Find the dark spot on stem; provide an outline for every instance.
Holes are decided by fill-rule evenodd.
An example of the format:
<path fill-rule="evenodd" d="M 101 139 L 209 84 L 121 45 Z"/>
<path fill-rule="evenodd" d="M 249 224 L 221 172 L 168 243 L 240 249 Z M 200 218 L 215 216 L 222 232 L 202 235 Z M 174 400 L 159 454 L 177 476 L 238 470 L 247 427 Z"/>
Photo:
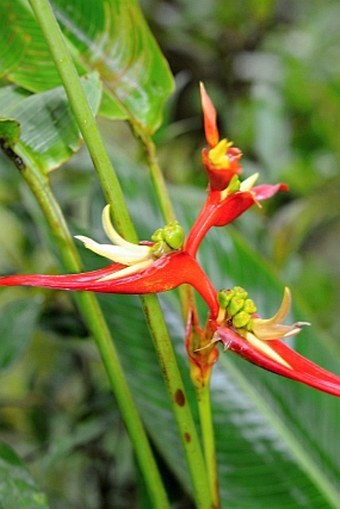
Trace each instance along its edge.
<path fill-rule="evenodd" d="M 175 393 L 175 401 L 178 406 L 182 407 L 184 406 L 186 401 L 185 400 L 185 396 L 182 390 L 181 389 L 177 389 Z"/>
<path fill-rule="evenodd" d="M 20 156 L 19 156 L 7 145 L 3 139 L 0 139 L 0 147 L 8 158 L 14 163 L 19 170 L 23 170 L 27 167 L 26 166 L 24 162 Z"/>
<path fill-rule="evenodd" d="M 191 435 L 187 432 L 184 433 L 184 438 L 186 443 L 190 443 L 191 441 Z"/>

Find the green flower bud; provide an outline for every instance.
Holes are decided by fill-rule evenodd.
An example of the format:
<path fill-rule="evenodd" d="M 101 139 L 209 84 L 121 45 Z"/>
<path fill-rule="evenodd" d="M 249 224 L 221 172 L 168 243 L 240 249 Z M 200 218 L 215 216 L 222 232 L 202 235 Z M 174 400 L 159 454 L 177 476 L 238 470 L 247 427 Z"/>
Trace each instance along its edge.
<path fill-rule="evenodd" d="M 237 313 L 242 310 L 244 304 L 244 300 L 243 299 L 236 296 L 233 296 L 228 306 L 228 312 L 231 317 L 233 317 Z"/>
<path fill-rule="evenodd" d="M 246 290 L 239 286 L 235 286 L 234 288 L 235 296 L 237 296 L 239 298 L 243 299 L 243 300 L 247 298 L 248 294 L 248 292 Z"/>
<path fill-rule="evenodd" d="M 163 228 L 159 228 L 152 234 L 151 239 L 152 241 L 156 243 L 164 240 L 164 230 Z"/>
<path fill-rule="evenodd" d="M 255 304 L 252 299 L 246 299 L 244 303 L 244 305 L 243 310 L 247 312 L 247 313 L 251 315 L 252 314 L 256 313 L 257 309 Z"/>
<path fill-rule="evenodd" d="M 184 240 L 184 231 L 180 224 L 176 221 L 175 221 L 167 225 L 164 229 L 164 239 L 170 248 L 176 250 L 181 248 L 183 244 Z"/>
<path fill-rule="evenodd" d="M 236 192 L 240 190 L 240 187 L 241 183 L 239 179 L 238 175 L 234 175 L 230 181 L 228 186 L 226 190 L 227 190 L 228 194 L 231 194 Z"/>
<path fill-rule="evenodd" d="M 250 317 L 248 313 L 242 310 L 235 315 L 232 320 L 232 323 L 235 328 L 242 328 L 246 327 L 250 320 Z"/>
<path fill-rule="evenodd" d="M 228 306 L 232 297 L 233 297 L 234 293 L 234 291 L 229 289 L 230 290 L 223 290 L 219 291 L 217 296 L 219 305 L 222 309 L 226 309 Z"/>

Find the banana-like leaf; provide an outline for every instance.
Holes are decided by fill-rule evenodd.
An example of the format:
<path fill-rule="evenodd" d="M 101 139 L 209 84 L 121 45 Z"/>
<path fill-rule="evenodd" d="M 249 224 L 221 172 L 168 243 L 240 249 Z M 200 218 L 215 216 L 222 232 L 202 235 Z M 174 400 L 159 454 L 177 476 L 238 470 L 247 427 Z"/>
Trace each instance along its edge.
<path fill-rule="evenodd" d="M 222 506 L 234 509 L 256 509 L 261 507 L 326 509 L 338 507 L 340 470 L 339 437 L 340 400 L 262 370 L 228 352 L 221 352 L 212 380 L 212 396 L 222 498 Z M 184 458 L 152 345 L 137 301 L 134 297 L 106 295 L 101 300 L 107 319 L 118 344 L 119 352 L 139 407 L 153 440 L 169 465 L 186 488 L 190 486 L 187 475 Z M 281 299 L 282 283 L 250 247 L 231 229 L 217 229 L 208 235 L 200 252 L 202 262 L 218 288 L 240 284 L 247 288 L 265 317 L 276 310 Z M 154 230 L 157 211 L 152 211 L 148 197 L 152 194 L 149 185 L 141 177 L 141 172 L 127 173 L 128 164 L 123 164 L 124 170 L 122 177 L 130 194 L 130 203 L 140 230 L 145 234 Z M 304 330 L 296 340 L 296 347 L 300 352 L 328 369 L 339 372 L 339 355 L 313 325 L 309 330 Z M 194 397 L 188 374 L 187 362 L 183 344 L 184 327 L 179 316 L 179 306 L 174 293 L 161 295 L 161 300 L 188 391 Z M 177 210 L 184 226 L 188 229 L 204 196 L 188 188 L 182 193 L 177 188 L 174 194 Z M 310 319 L 299 306 L 295 312 L 297 319 Z"/>
<path fill-rule="evenodd" d="M 25 164 L 24 161 L 32 160 L 42 173 L 46 173 L 58 167 L 72 156 L 80 147 L 82 143 L 81 135 L 77 124 L 69 107 L 64 89 L 60 86 L 48 91 L 35 94 L 30 94 L 14 85 L 10 85 L 0 89 L 0 130 L 0 143 L 7 153 L 19 167 Z M 92 73 L 82 78 L 82 83 L 89 102 L 94 113 L 98 111 L 101 98 L 101 87 L 99 78 L 97 73 Z"/>
<path fill-rule="evenodd" d="M 137 124 L 147 132 L 153 132 L 160 123 L 164 102 L 173 89 L 173 81 L 167 63 L 161 53 L 151 33 L 135 0 L 76 0 L 70 2 L 66 0 L 52 0 L 51 4 L 68 42 L 79 71 L 82 74 L 95 70 L 99 73 L 106 89 L 101 111 L 112 118 L 128 118 L 133 124 Z M 60 79 L 44 39 L 29 7 L 27 0 L 2 0 L 2 21 L 0 25 L 0 75 L 30 91 L 37 92 L 60 86 Z"/>

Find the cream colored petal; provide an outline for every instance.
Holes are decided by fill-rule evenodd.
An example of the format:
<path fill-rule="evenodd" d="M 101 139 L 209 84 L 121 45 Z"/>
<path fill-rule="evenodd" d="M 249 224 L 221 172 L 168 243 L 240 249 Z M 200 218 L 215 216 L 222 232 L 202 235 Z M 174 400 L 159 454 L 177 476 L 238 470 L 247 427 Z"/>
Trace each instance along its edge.
<path fill-rule="evenodd" d="M 253 333 L 247 332 L 245 337 L 247 341 L 259 351 L 263 353 L 268 357 L 279 363 L 284 366 L 290 369 L 292 369 L 292 367 L 276 352 L 270 347 L 270 343 L 264 342 L 256 337 Z"/>
<path fill-rule="evenodd" d="M 140 252 L 141 246 L 145 250 L 150 248 L 146 246 L 142 246 L 127 241 L 122 237 L 118 233 L 113 226 L 111 221 L 110 214 L 110 205 L 106 205 L 103 210 L 102 215 L 102 222 L 103 228 L 107 236 L 115 245 L 124 247 L 132 251 Z"/>
<path fill-rule="evenodd" d="M 262 339 L 271 339 L 276 338 L 287 337 L 292 334 L 290 331 L 295 328 L 295 325 L 289 326 L 281 324 L 285 319 L 288 315 L 290 310 L 291 304 L 291 294 L 289 288 L 285 287 L 282 301 L 280 307 L 277 312 L 274 316 L 268 319 L 254 318 L 253 321 L 253 330 L 256 336 Z"/>
<path fill-rule="evenodd" d="M 251 191 L 251 190 L 259 177 L 259 172 L 255 173 L 243 181 L 241 183 L 240 187 L 240 191 L 244 192 Z"/>
<path fill-rule="evenodd" d="M 120 278 L 140 272 L 150 266 L 153 262 L 153 260 L 149 259 L 143 261 L 127 267 L 120 270 L 111 274 L 98 279 L 98 281 L 107 281 L 116 279 Z"/>
<path fill-rule="evenodd" d="M 300 332 L 301 328 L 297 324 L 287 325 L 271 323 L 259 323 L 256 319 L 253 321 L 253 325 L 252 329 L 254 334 L 261 340 L 272 340 L 276 339 L 287 338 L 295 335 Z"/>
<path fill-rule="evenodd" d="M 132 251 L 123 247 L 119 246 L 115 246 L 110 244 L 100 244 L 88 237 L 79 235 L 74 237 L 84 243 L 85 247 L 89 249 L 99 255 L 108 258 L 114 262 L 121 263 L 125 265 L 132 265 L 137 263 L 149 257 L 150 255 L 150 249 L 146 246 L 137 246 L 141 249 L 138 251 Z"/>

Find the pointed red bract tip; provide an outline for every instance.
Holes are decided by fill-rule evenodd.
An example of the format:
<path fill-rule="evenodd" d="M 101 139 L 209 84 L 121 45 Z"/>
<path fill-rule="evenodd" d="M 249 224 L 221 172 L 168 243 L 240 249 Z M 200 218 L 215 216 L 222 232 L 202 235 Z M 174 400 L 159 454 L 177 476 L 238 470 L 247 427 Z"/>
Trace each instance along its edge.
<path fill-rule="evenodd" d="M 207 142 L 211 148 L 216 146 L 219 140 L 219 134 L 217 126 L 216 113 L 215 107 L 212 102 L 205 89 L 204 84 L 200 81 L 200 90 L 201 102 L 203 113 L 205 135 Z"/>

